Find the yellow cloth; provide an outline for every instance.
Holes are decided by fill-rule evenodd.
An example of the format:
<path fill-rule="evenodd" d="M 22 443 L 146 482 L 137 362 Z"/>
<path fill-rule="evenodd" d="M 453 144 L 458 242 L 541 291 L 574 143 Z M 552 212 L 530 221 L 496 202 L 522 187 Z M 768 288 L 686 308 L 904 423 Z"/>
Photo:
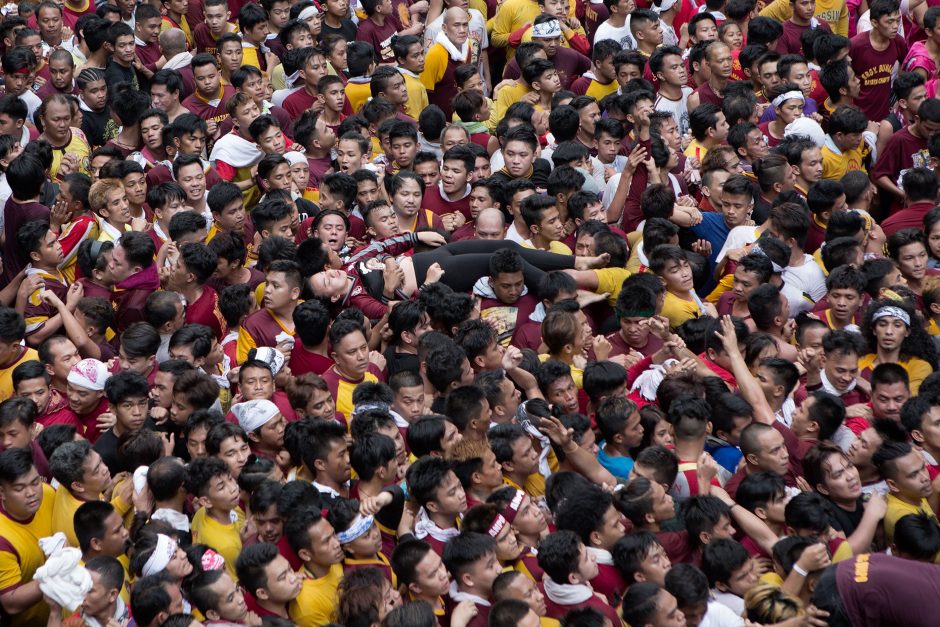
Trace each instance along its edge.
<path fill-rule="evenodd" d="M 503 119 L 509 107 L 513 104 L 520 101 L 521 98 L 532 90 L 520 81 L 515 85 L 511 85 L 501 88 L 496 95 L 496 116 L 497 120 Z"/>
<path fill-rule="evenodd" d="M 13 396 L 12 371 L 20 364 L 24 362 L 39 359 L 38 354 L 33 348 L 27 348 L 17 360 L 9 366 L 5 368 L 0 368 L 0 402 Z"/>
<path fill-rule="evenodd" d="M 70 142 L 63 149 L 53 149 L 53 163 L 50 171 L 50 175 L 53 180 L 56 180 L 62 159 L 66 153 L 74 154 L 78 159 L 78 171 L 89 176 L 91 175 L 89 164 L 91 149 L 87 140 L 83 132 L 78 128 L 70 128 L 71 134 Z"/>
<path fill-rule="evenodd" d="M 445 75 L 450 58 L 449 52 L 439 43 L 434 43 L 428 50 L 426 55 L 424 71 L 420 75 L 420 81 L 428 92 L 432 92 Z"/>
<path fill-rule="evenodd" d="M 684 151 L 684 154 L 688 157 L 695 157 L 702 161 L 709 150 L 697 140 L 693 138 L 691 142 Z"/>
<path fill-rule="evenodd" d="M 285 70 L 284 69 L 283 64 L 278 64 L 272 69 L 270 79 L 274 90 L 286 89 L 287 87 Z M 332 70 L 332 66 L 329 66 L 330 69 L 330 73 L 335 75 L 335 71 Z"/>
<path fill-rule="evenodd" d="M 843 36 L 848 36 L 848 9 L 844 0 L 817 0 L 815 7 L 814 16 L 828 23 L 833 33 Z M 793 16 L 792 7 L 789 0 L 775 0 L 760 11 L 760 15 L 773 18 L 781 23 Z"/>
<path fill-rule="evenodd" d="M 919 505 L 915 506 L 901 500 L 892 494 L 888 494 L 887 499 L 887 508 L 883 522 L 886 539 L 886 542 L 892 543 L 895 526 L 898 520 L 906 515 L 912 514 L 925 513 L 936 520 L 936 516 L 926 499 L 922 499 Z"/>
<path fill-rule="evenodd" d="M 849 559 L 854 555 L 850 544 L 846 541 L 842 541 L 838 546 L 831 558 L 832 563 L 837 563 Z"/>
<path fill-rule="evenodd" d="M 845 151 L 841 155 L 836 153 L 830 148 L 828 144 L 824 145 L 821 151 L 823 164 L 823 174 L 821 178 L 838 181 L 846 174 L 850 171 L 859 170 L 866 171 L 863 164 L 863 159 L 870 153 L 870 149 L 867 144 L 863 140 L 857 148 Z"/>
<path fill-rule="evenodd" d="M 243 58 L 242 65 L 249 65 L 258 68 L 260 71 L 260 63 L 259 50 L 256 46 L 248 44 L 243 41 Z"/>
<path fill-rule="evenodd" d="M 52 487 L 45 483 L 42 487 L 42 501 L 37 512 L 28 523 L 21 523 L 0 512 L 0 593 L 5 593 L 18 586 L 32 581 L 34 573 L 45 561 L 45 556 L 39 545 L 39 539 L 50 536 L 54 532 L 53 517 L 55 494 Z M 12 617 L 6 617 L 4 624 L 13 627 L 23 627 L 35 625 L 45 625 L 48 618 L 48 606 L 41 600 L 25 611 Z"/>
<path fill-rule="evenodd" d="M 571 375 L 575 385 L 578 389 L 582 389 L 583 385 L 583 369 L 573 365 L 569 365 L 571 373 Z M 539 354 L 539 360 L 542 364 L 552 358 L 550 354 Z"/>
<path fill-rule="evenodd" d="M 208 516 L 206 508 L 200 508 L 193 517 L 192 526 L 193 542 L 208 545 L 225 559 L 225 567 L 233 579 L 237 581 L 237 575 L 235 571 L 235 563 L 242 548 L 240 530 L 244 523 L 244 514 L 236 508 L 236 519 L 234 523 L 223 524 Z"/>
<path fill-rule="evenodd" d="M 669 319 L 670 327 L 674 329 L 680 326 L 685 322 L 691 319 L 699 317 L 701 313 L 697 303 L 693 300 L 685 300 L 668 291 L 666 291 L 663 307 L 660 313 Z"/>
<path fill-rule="evenodd" d="M 784 580 L 775 572 L 771 571 L 766 573 L 759 578 L 759 583 L 768 584 L 778 587 L 782 587 Z"/>
<path fill-rule="evenodd" d="M 339 583 L 343 575 L 343 569 L 341 564 L 334 564 L 325 577 L 315 578 L 306 570 L 300 571 L 304 579 L 300 594 L 289 606 L 290 619 L 300 627 L 316 627 L 331 623 L 336 605 L 336 598 Z"/>
<path fill-rule="evenodd" d="M 605 84 L 601 83 L 595 79 L 591 79 L 585 95 L 593 97 L 598 101 L 602 100 L 603 98 L 612 93 L 615 93 L 619 87 L 619 83 L 615 80 Z"/>
<path fill-rule="evenodd" d="M 597 278 L 598 283 L 597 287 L 594 291 L 598 294 L 608 293 L 607 301 L 612 307 L 616 307 L 617 298 L 620 292 L 624 280 L 634 274 L 625 268 L 613 267 L 593 270 Z"/>
<path fill-rule="evenodd" d="M 356 114 L 371 97 L 370 81 L 361 83 L 350 80 L 345 87 L 345 93 L 351 107 Z"/>
<path fill-rule="evenodd" d="M 549 245 L 549 252 L 557 254 L 571 255 L 572 253 L 571 249 L 561 241 L 552 241 Z M 521 244 L 524 248 L 535 249 L 530 240 L 524 240 Z"/>
<path fill-rule="evenodd" d="M 706 302 L 716 304 L 722 295 L 733 288 L 733 274 L 725 274 L 721 279 L 718 284 L 706 298 Z"/>
<path fill-rule="evenodd" d="M 178 25 L 173 23 L 169 17 L 164 16 L 161 23 L 161 33 L 172 28 L 180 28 L 185 34 L 189 48 L 194 47 L 194 41 L 191 29 L 185 15 L 181 15 Z"/>
<path fill-rule="evenodd" d="M 55 491 L 54 500 L 55 505 L 53 513 L 53 532 L 64 532 L 70 545 L 74 547 L 80 546 L 74 531 L 74 512 L 85 502 L 74 497 L 65 487 L 60 485 Z"/>
<path fill-rule="evenodd" d="M 429 106 L 429 102 L 427 89 L 420 79 L 406 72 L 402 71 L 408 96 L 408 100 L 405 104 L 405 113 L 417 121 L 422 111 Z"/>
<path fill-rule="evenodd" d="M 919 387 L 925 378 L 933 372 L 932 367 L 925 361 L 916 357 L 912 357 L 907 360 L 900 361 L 897 363 L 907 371 L 910 381 L 909 385 L 912 396 L 917 395 Z M 859 358 L 858 363 L 859 370 L 870 369 L 874 369 L 874 362 L 877 356 L 876 354 L 872 353 Z"/>

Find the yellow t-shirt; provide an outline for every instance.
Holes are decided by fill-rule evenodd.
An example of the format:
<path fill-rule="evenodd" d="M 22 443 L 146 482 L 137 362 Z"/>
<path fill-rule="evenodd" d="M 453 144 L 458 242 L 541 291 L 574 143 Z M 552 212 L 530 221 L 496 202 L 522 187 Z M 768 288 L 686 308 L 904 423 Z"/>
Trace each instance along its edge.
<path fill-rule="evenodd" d="M 54 181 L 57 177 L 60 165 L 63 158 L 66 153 L 71 153 L 78 157 L 78 171 L 86 175 L 90 176 L 90 171 L 89 162 L 91 150 L 88 142 L 83 132 L 78 128 L 70 128 L 71 136 L 69 143 L 64 147 L 60 149 L 53 149 L 53 163 L 49 174 Z"/>
<path fill-rule="evenodd" d="M 260 71 L 260 65 L 259 48 L 247 42 L 243 41 L 242 43 L 243 53 L 243 58 L 242 65 L 249 65 L 258 68 Z"/>
<path fill-rule="evenodd" d="M 422 111 L 429 106 L 429 102 L 427 89 L 419 77 L 407 71 L 399 69 L 403 76 L 408 96 L 408 100 L 405 104 L 405 113 L 417 121 Z"/>
<path fill-rule="evenodd" d="M 315 578 L 305 569 L 300 572 L 304 579 L 301 592 L 295 600 L 289 604 L 289 617 L 300 627 L 318 627 L 322 625 L 331 623 L 336 605 L 336 599 L 338 586 L 343 574 L 342 564 L 334 564 L 326 576 L 319 578 Z"/>
<path fill-rule="evenodd" d="M 674 329 L 680 326 L 685 322 L 689 320 L 700 316 L 701 312 L 696 301 L 683 299 L 668 291 L 666 291 L 664 302 L 662 309 L 661 314 L 669 319 L 670 327 Z"/>
<path fill-rule="evenodd" d="M 74 497 L 65 487 L 60 485 L 55 491 L 54 501 L 55 505 L 53 515 L 53 532 L 63 532 L 71 546 L 78 548 L 79 544 L 74 531 L 74 524 L 73 520 L 75 511 L 85 502 Z"/>
<path fill-rule="evenodd" d="M 509 107 L 516 102 L 520 101 L 522 97 L 532 90 L 520 81 L 513 85 L 509 85 L 502 88 L 496 93 L 496 119 L 499 120 L 503 119 Z"/>
<path fill-rule="evenodd" d="M 225 566 L 230 575 L 237 581 L 237 576 L 235 570 L 235 563 L 242 549 L 240 530 L 244 523 L 244 515 L 239 508 L 235 510 L 236 518 L 235 522 L 223 524 L 208 516 L 206 508 L 200 508 L 193 517 L 192 526 L 193 542 L 208 545 L 225 559 Z"/>
<path fill-rule="evenodd" d="M 345 87 L 345 93 L 351 107 L 356 114 L 371 97 L 370 81 L 366 79 L 351 78 Z"/>
<path fill-rule="evenodd" d="M 573 365 L 569 365 L 571 373 L 571 375 L 575 385 L 578 389 L 582 389 L 583 385 L 583 369 Z M 544 354 L 539 354 L 539 360 L 542 364 L 552 358 L 549 354 Z"/>
<path fill-rule="evenodd" d="M 12 371 L 19 365 L 24 362 L 39 359 L 38 354 L 33 348 L 25 348 L 19 358 L 9 366 L 5 368 L 0 368 L 0 402 L 13 396 Z"/>
<path fill-rule="evenodd" d="M 870 153 L 870 149 L 863 139 L 859 147 L 837 154 L 832 150 L 828 144 L 824 145 L 821 151 L 822 155 L 823 169 L 823 174 L 821 178 L 838 181 L 846 174 L 851 171 L 857 170 L 866 171 L 863 164 L 864 157 Z"/>
<path fill-rule="evenodd" d="M 817 0 L 814 12 L 814 16 L 828 23 L 832 32 L 843 37 L 848 36 L 848 9 L 844 0 Z M 770 17 L 782 23 L 793 15 L 790 0 L 775 0 L 759 12 L 761 16 Z"/>
<path fill-rule="evenodd" d="M 599 294 L 608 293 L 608 302 L 612 307 L 616 307 L 617 299 L 623 283 L 633 273 L 625 268 L 613 267 L 593 270 L 597 278 L 598 284 L 595 293 Z"/>
<path fill-rule="evenodd" d="M 598 101 L 610 94 L 616 92 L 619 87 L 619 83 L 615 80 L 605 84 L 599 82 L 595 79 L 592 79 L 589 85 L 585 95 L 593 97 Z"/>
<path fill-rule="evenodd" d="M 700 162 L 702 161 L 708 152 L 708 149 L 697 140 L 693 138 L 691 142 L 684 151 L 684 154 L 688 157 L 694 157 L 698 158 Z"/>
<path fill-rule="evenodd" d="M 920 504 L 916 506 L 903 501 L 892 494 L 888 494 L 887 499 L 887 509 L 883 521 L 886 540 L 889 543 L 893 542 L 893 537 L 895 526 L 898 520 L 904 516 L 911 514 L 925 513 L 936 520 L 936 517 L 926 498 L 921 500 Z"/>
<path fill-rule="evenodd" d="M 912 396 L 918 393 L 919 387 L 925 378 L 931 374 L 933 370 L 929 363 L 917 357 L 912 357 L 907 360 L 899 361 L 898 365 L 902 366 L 907 372 L 909 377 L 909 385 Z M 871 353 L 859 358 L 858 365 L 860 371 L 874 368 L 874 361 L 878 355 Z"/>
<path fill-rule="evenodd" d="M 50 536 L 54 532 L 53 515 L 55 504 L 55 491 L 45 483 L 42 488 L 42 501 L 37 512 L 28 523 L 21 523 L 0 512 L 0 593 L 4 593 L 18 586 L 32 581 L 35 571 L 45 563 L 45 556 L 39 545 L 39 539 Z M 41 600 L 23 612 L 8 618 L 4 624 L 13 627 L 23 627 L 35 625 L 45 625 L 48 618 L 48 605 Z"/>

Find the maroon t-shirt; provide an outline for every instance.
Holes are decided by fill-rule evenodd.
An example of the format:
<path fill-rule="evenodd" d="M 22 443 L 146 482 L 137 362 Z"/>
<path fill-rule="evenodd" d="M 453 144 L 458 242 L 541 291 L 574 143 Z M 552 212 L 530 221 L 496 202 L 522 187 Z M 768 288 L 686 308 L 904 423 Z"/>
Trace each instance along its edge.
<path fill-rule="evenodd" d="M 896 37 L 890 41 L 886 49 L 882 51 L 876 51 L 871 44 L 869 32 L 856 34 L 851 40 L 850 54 L 852 66 L 861 83 L 860 95 L 855 99 L 855 104 L 865 113 L 869 120 L 882 120 L 888 115 L 891 95 L 891 84 L 893 68 L 905 58 L 909 47 L 902 37 Z"/>
<path fill-rule="evenodd" d="M 364 41 L 372 45 L 378 56 L 380 63 L 395 63 L 395 58 L 394 53 L 391 47 L 391 39 L 397 32 L 397 27 L 395 21 L 389 17 L 386 17 L 384 24 L 380 26 L 370 19 L 362 20 L 359 23 L 356 39 L 359 41 Z"/>
<path fill-rule="evenodd" d="M 836 565 L 836 583 L 839 595 L 851 625 L 859 627 L 883 627 L 887 626 L 928 627 L 935 625 L 940 607 L 940 570 L 933 564 L 904 559 L 879 553 L 855 556 Z"/>
<path fill-rule="evenodd" d="M 779 39 L 776 46 L 776 50 L 780 55 L 789 54 L 803 54 L 800 38 L 803 32 L 811 27 L 808 25 L 803 26 L 795 24 L 792 20 L 789 19 L 783 22 L 783 34 Z M 831 29 L 826 21 L 813 18 L 817 22 L 815 27 L 831 33 Z"/>
<path fill-rule="evenodd" d="M 575 79 L 591 69 L 591 62 L 589 58 L 570 48 L 559 47 L 554 57 L 550 59 L 557 69 L 563 90 L 568 90 Z M 503 74 L 503 78 L 515 80 L 521 78 L 521 71 L 515 57 L 507 64 Z M 602 3 L 600 6 L 606 9 Z M 590 7 L 596 6 L 592 3 Z"/>
<path fill-rule="evenodd" d="M 155 42 L 144 45 L 136 45 L 136 56 L 143 66 L 152 72 L 157 72 L 156 62 L 162 55 L 159 45 Z"/>
<path fill-rule="evenodd" d="M 612 349 L 610 353 L 611 357 L 624 354 L 628 354 L 631 350 L 635 350 L 641 353 L 645 357 L 649 357 L 662 348 L 663 344 L 662 340 L 652 334 L 648 335 L 646 344 L 642 347 L 638 348 L 633 348 L 627 343 L 619 330 L 606 336 L 606 339 L 611 343 Z"/>
<path fill-rule="evenodd" d="M 891 136 L 871 171 L 871 178 L 875 181 L 884 176 L 894 183 L 905 170 L 916 167 L 927 167 L 929 160 L 929 154 L 927 148 L 927 140 L 913 135 L 908 125 Z M 896 206 L 900 199 L 895 199 Z M 882 119 L 884 115 L 879 118 L 869 118 L 872 119 Z"/>
<path fill-rule="evenodd" d="M 445 199 L 441 193 L 439 184 L 425 189 L 423 199 L 422 208 L 427 209 L 438 215 L 444 215 L 448 213 L 460 212 L 467 220 L 469 224 L 472 220 L 470 208 L 470 199 L 469 195 L 457 201 L 452 201 Z"/>
<path fill-rule="evenodd" d="M 717 95 L 707 81 L 698 87 L 695 91 L 699 95 L 700 103 L 711 103 L 721 108 L 723 102 L 723 98 Z"/>
<path fill-rule="evenodd" d="M 37 220 L 48 220 L 50 215 L 49 208 L 37 202 L 20 203 L 15 201 L 12 196 L 7 200 L 4 210 L 4 228 L 6 235 L 2 248 L 4 286 L 8 284 L 25 266 L 29 260 L 28 255 L 18 248 L 16 234 L 25 223 Z"/>

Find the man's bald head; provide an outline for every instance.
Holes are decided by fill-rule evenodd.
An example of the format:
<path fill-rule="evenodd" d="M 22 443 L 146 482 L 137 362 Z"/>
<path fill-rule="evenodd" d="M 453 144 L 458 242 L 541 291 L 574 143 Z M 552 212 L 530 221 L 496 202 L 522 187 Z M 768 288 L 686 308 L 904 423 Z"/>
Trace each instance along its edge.
<path fill-rule="evenodd" d="M 476 219 L 475 226 L 475 239 L 484 240 L 500 240 L 504 238 L 505 224 L 505 220 L 503 214 L 500 210 L 493 208 L 487 208 L 480 211 Z"/>
<path fill-rule="evenodd" d="M 159 38 L 159 46 L 165 58 L 169 59 L 176 55 L 186 51 L 187 47 L 186 36 L 183 30 L 176 28 L 170 28 L 160 33 Z"/>
<path fill-rule="evenodd" d="M 460 7 L 452 7 L 445 10 L 443 22 L 446 24 L 450 24 L 459 18 L 463 18 L 468 21 L 469 17 L 468 12 L 464 9 Z"/>

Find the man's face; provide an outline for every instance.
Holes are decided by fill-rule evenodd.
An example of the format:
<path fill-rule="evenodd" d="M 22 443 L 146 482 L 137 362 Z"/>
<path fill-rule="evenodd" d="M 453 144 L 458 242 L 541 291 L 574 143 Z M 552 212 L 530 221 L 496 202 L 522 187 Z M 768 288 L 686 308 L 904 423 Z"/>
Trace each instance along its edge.
<path fill-rule="evenodd" d="M 861 299 L 860 295 L 855 289 L 847 288 L 836 288 L 829 291 L 829 302 L 834 315 L 838 320 L 847 322 L 851 320 L 861 303 Z"/>
<path fill-rule="evenodd" d="M 849 385 L 857 378 L 859 370 L 858 365 L 858 355 L 851 353 L 846 354 L 842 352 L 824 356 L 824 370 L 829 380 L 837 390 L 842 391 L 847 390 Z"/>
<path fill-rule="evenodd" d="M 644 581 L 648 581 L 656 583 L 661 586 L 665 586 L 665 576 L 671 568 L 671 561 L 662 546 L 657 542 L 651 548 L 641 563 L 640 572 Z"/>
<path fill-rule="evenodd" d="M 759 278 L 755 273 L 747 271 L 743 266 L 738 265 L 735 270 L 733 277 L 733 292 L 738 300 L 745 299 L 760 283 Z"/>
<path fill-rule="evenodd" d="M 194 133 L 186 133 L 182 135 L 177 139 L 178 143 L 177 148 L 180 154 L 196 156 L 200 156 L 205 149 L 206 143 L 206 132 L 197 129 Z"/>
<path fill-rule="evenodd" d="M 602 132 L 597 141 L 598 158 L 605 163 L 611 163 L 620 152 L 622 144 L 622 140 Z"/>
<path fill-rule="evenodd" d="M 389 205 L 383 205 L 373 208 L 368 215 L 368 224 L 374 233 L 377 239 L 382 239 L 396 235 L 400 233 L 400 227 L 394 209 Z"/>
<path fill-rule="evenodd" d="M 279 555 L 265 567 L 266 584 L 262 590 L 263 594 L 267 596 L 269 601 L 278 604 L 286 604 L 296 599 L 302 589 L 303 579 L 298 573 L 294 571 L 287 559 Z"/>
<path fill-rule="evenodd" d="M 469 173 L 463 161 L 451 159 L 443 162 L 441 169 L 441 178 L 443 185 L 444 192 L 447 194 L 465 193 Z"/>
<path fill-rule="evenodd" d="M 67 395 L 69 402 L 70 409 L 80 416 L 90 413 L 97 405 L 100 400 L 104 395 L 103 391 L 94 391 L 79 387 L 68 382 L 67 389 Z"/>
<path fill-rule="evenodd" d="M 408 219 L 414 218 L 419 210 L 422 198 L 422 192 L 418 183 L 410 178 L 404 180 L 400 188 L 393 196 L 393 205 L 397 214 L 401 217 Z"/>
<path fill-rule="evenodd" d="M 324 567 L 339 563 L 343 560 L 344 554 L 333 528 L 326 519 L 322 518 L 309 528 L 310 545 L 309 549 L 314 563 Z"/>
<path fill-rule="evenodd" d="M 447 594 L 450 584 L 449 575 L 439 555 L 434 550 L 429 550 L 421 560 L 415 565 L 415 582 L 408 585 L 412 592 L 427 598 L 433 598 Z"/>
<path fill-rule="evenodd" d="M 424 413 L 425 395 L 423 386 L 416 386 L 412 387 L 402 387 L 395 395 L 395 399 L 393 405 L 395 409 L 405 420 L 409 422 L 413 421 Z"/>
<path fill-rule="evenodd" d="M 764 471 L 772 472 L 781 476 L 785 475 L 788 469 L 789 455 L 782 435 L 774 429 L 765 432 L 758 438 L 759 446 L 759 452 L 755 455 L 757 467 Z"/>
<path fill-rule="evenodd" d="M 81 358 L 75 345 L 69 339 L 62 339 L 51 344 L 49 350 L 51 361 L 47 366 L 47 370 L 51 368 L 51 373 L 54 379 L 64 383 L 67 378 L 69 371 Z M 19 347 L 19 343 L 15 344 L 17 350 Z"/>
<path fill-rule="evenodd" d="M 662 277 L 668 289 L 677 292 L 687 292 L 693 288 L 694 284 L 693 276 L 691 267 L 687 261 L 683 260 L 669 262 L 664 268 Z"/>
<path fill-rule="evenodd" d="M 253 367 L 249 367 L 242 371 L 239 378 L 239 383 L 241 391 L 246 400 L 267 399 L 272 398 L 274 391 L 274 380 L 270 370 L 265 368 Z"/>
<path fill-rule="evenodd" d="M 94 570 L 88 570 L 93 586 L 85 596 L 81 604 L 81 609 L 84 614 L 88 616 L 97 616 L 106 611 L 117 595 L 118 591 L 114 589 L 109 589 L 105 584 L 102 575 Z"/>
<path fill-rule="evenodd" d="M 558 209 L 554 207 L 550 207 L 543 212 L 536 231 L 535 232 L 549 241 L 560 241 L 564 236 L 564 223 L 561 221 Z"/>
<path fill-rule="evenodd" d="M 410 168 L 417 152 L 417 144 L 414 139 L 407 137 L 395 137 L 390 140 L 391 153 L 392 157 L 399 166 L 404 169 Z"/>
<path fill-rule="evenodd" d="M 50 7 L 40 7 L 36 14 L 37 22 L 42 39 L 48 43 L 53 44 L 58 44 L 61 40 L 63 23 L 62 18 L 61 9 L 54 9 Z"/>
<path fill-rule="evenodd" d="M 136 51 L 135 39 L 133 35 L 119 36 L 114 45 L 114 55 L 120 63 L 126 66 L 131 65 L 135 57 L 135 49 Z"/>
<path fill-rule="evenodd" d="M 448 471 L 437 491 L 436 496 L 434 501 L 430 501 L 427 505 L 433 512 L 443 515 L 455 517 L 466 510 L 467 505 L 465 491 L 456 475 L 452 471 Z"/>
<path fill-rule="evenodd" d="M 221 85 L 221 73 L 214 63 L 208 63 L 194 68 L 193 74 L 198 92 L 203 96 L 209 98 L 215 97 L 219 92 Z"/>
<path fill-rule="evenodd" d="M 137 20 L 136 22 L 137 36 L 145 42 L 148 43 L 156 43 L 160 34 L 161 22 L 161 18 L 156 17 L 145 20 Z"/>
<path fill-rule="evenodd" d="M 281 129 L 276 126 L 272 125 L 258 137 L 257 144 L 265 154 L 284 154 L 286 147 L 286 143 Z"/>
<path fill-rule="evenodd" d="M 107 487 L 111 481 L 111 475 L 106 465 L 97 451 L 92 450 L 86 457 L 83 464 L 83 475 L 81 483 L 84 489 L 84 494 L 89 498 L 97 498 Z"/>
<path fill-rule="evenodd" d="M 601 118 L 600 109 L 596 103 L 592 103 L 579 110 L 580 130 L 585 136 L 594 136 L 596 122 Z"/>
<path fill-rule="evenodd" d="M 898 35 L 900 26 L 900 12 L 896 11 L 876 20 L 872 20 L 872 24 L 873 28 L 878 30 L 879 34 L 883 37 L 889 39 L 893 39 Z"/>
<path fill-rule="evenodd" d="M 344 104 L 345 94 L 343 86 L 341 83 L 332 83 L 326 87 L 326 89 L 320 93 L 324 99 L 325 104 L 327 108 L 336 111 L 342 111 Z"/>
<path fill-rule="evenodd" d="M 872 389 L 872 408 L 874 417 L 891 419 L 896 421 L 900 420 L 900 410 L 903 405 L 911 396 L 908 386 L 903 381 L 889 384 L 879 384 Z M 940 408 L 933 408 L 931 410 L 937 409 L 937 417 L 940 418 Z"/>
<path fill-rule="evenodd" d="M 281 29 L 289 21 L 290 7 L 290 3 L 285 0 L 280 2 L 274 3 L 268 13 L 270 25 L 276 29 Z"/>
<path fill-rule="evenodd" d="M 194 163 L 180 168 L 178 174 L 177 181 L 186 193 L 189 200 L 195 202 L 199 202 L 204 198 L 206 191 L 205 173 L 201 163 Z"/>
<path fill-rule="evenodd" d="M 569 376 L 559 378 L 548 386 L 547 394 L 549 402 L 562 408 L 565 413 L 578 413 L 579 406 L 577 392 L 573 379 Z"/>
<path fill-rule="evenodd" d="M 517 302 L 521 296 L 524 288 L 524 279 L 522 271 L 510 273 L 502 273 L 490 278 L 489 284 L 493 289 L 497 299 L 504 304 L 511 305 Z"/>
<path fill-rule="evenodd" d="M 469 36 L 469 15 L 465 12 L 455 11 L 452 13 L 448 12 L 445 16 L 443 24 L 443 30 L 450 41 L 458 47 L 462 46 L 467 40 Z"/>
<path fill-rule="evenodd" d="M 332 355 L 335 362 L 339 365 L 341 370 L 349 376 L 357 379 L 363 376 L 368 369 L 369 355 L 368 343 L 363 333 L 357 331 L 346 335 L 335 345 Z"/>
<path fill-rule="evenodd" d="M 230 12 L 227 6 L 223 5 L 204 6 L 204 20 L 210 32 L 217 37 L 222 35 L 226 25 L 230 17 Z"/>
<path fill-rule="evenodd" d="M 43 376 L 37 378 L 22 380 L 16 385 L 15 392 L 17 396 L 28 398 L 34 402 L 38 409 L 38 416 L 44 414 L 48 404 L 50 393 L 50 387 Z"/>
<path fill-rule="evenodd" d="M 749 217 L 753 208 L 753 199 L 749 196 L 744 194 L 738 195 L 729 194 L 722 191 L 721 198 L 721 204 L 722 212 L 726 225 L 730 228 L 742 225 Z"/>
<path fill-rule="evenodd" d="M 241 623 L 245 620 L 248 614 L 248 609 L 241 589 L 237 586 L 228 573 L 223 571 L 221 577 L 208 588 L 216 596 L 217 604 L 214 610 L 220 620 Z"/>
<path fill-rule="evenodd" d="M 283 525 L 284 521 L 278 512 L 276 504 L 272 504 L 266 509 L 262 511 L 255 511 L 251 514 L 258 530 L 258 537 L 263 542 L 275 544 L 279 541 L 283 534 Z"/>
<path fill-rule="evenodd" d="M 328 73 L 328 69 L 326 57 L 321 54 L 313 54 L 308 58 L 307 62 L 301 70 L 302 77 L 307 84 L 315 86 L 320 79 Z"/>
<path fill-rule="evenodd" d="M 237 69 L 242 65 L 243 55 L 243 47 L 236 42 L 226 42 L 218 51 L 220 62 L 223 68 L 230 73 Z M 217 93 L 220 85 L 220 80 L 216 78 L 214 91 L 210 92 L 203 91 L 201 87 L 198 88 L 204 95 L 213 96 Z M 207 89 L 211 89 L 211 83 L 207 81 Z M 209 65 L 203 67 L 207 73 Z"/>
<path fill-rule="evenodd" d="M 471 214 L 475 219 L 483 209 L 496 206 L 494 202 L 489 189 L 483 186 L 479 186 L 471 190 L 470 197 L 470 206 Z"/>
<path fill-rule="evenodd" d="M 18 420 L 14 420 L 5 426 L 0 428 L 0 450 L 4 451 L 11 448 L 28 449 L 32 438 L 29 426 Z"/>
<path fill-rule="evenodd" d="M 141 136 L 146 146 L 153 151 L 159 150 L 162 146 L 162 130 L 164 127 L 163 121 L 157 116 L 153 116 L 142 119 L 140 124 Z M 129 179 L 136 180 L 142 176 L 145 181 L 145 175 L 141 175 L 133 174 L 126 177 L 125 181 Z M 146 184 L 143 185 L 144 197 L 146 194 Z M 126 187 L 129 185 L 125 182 Z M 140 203 L 134 203 L 139 205 Z"/>
<path fill-rule="evenodd" d="M 923 454 L 915 449 L 906 455 L 895 460 L 895 477 L 887 480 L 890 491 L 910 500 L 917 500 L 931 496 L 933 489 Z"/>
<path fill-rule="evenodd" d="M 316 230 L 315 234 L 320 240 L 334 251 L 339 252 L 344 246 L 347 234 L 346 225 L 341 216 L 335 215 L 329 215 L 320 220 Z"/>
<path fill-rule="evenodd" d="M 144 396 L 140 397 L 129 397 L 112 406 L 112 410 L 114 411 L 117 421 L 125 431 L 134 432 L 142 428 L 147 416 L 148 406 L 148 397 Z"/>
<path fill-rule="evenodd" d="M 57 89 L 61 91 L 71 91 L 71 87 L 74 73 L 74 66 L 68 60 L 58 59 L 53 59 L 49 64 L 50 80 Z"/>
<path fill-rule="evenodd" d="M 798 174 L 806 183 L 811 184 L 819 180 L 822 176 L 823 171 L 821 151 L 817 146 L 803 152 Z"/>
<path fill-rule="evenodd" d="M 128 547 L 129 534 L 128 529 L 124 527 L 122 516 L 116 511 L 112 511 L 104 521 L 104 534 L 100 541 L 102 545 L 100 550 L 101 554 L 116 557 L 122 556 Z"/>
<path fill-rule="evenodd" d="M 838 502 L 853 502 L 861 495 L 862 487 L 858 469 L 845 455 L 834 453 L 829 455 L 823 465 L 825 473 L 824 487 L 812 486 L 818 489 L 832 500 Z"/>
<path fill-rule="evenodd" d="M 531 610 L 539 616 L 545 616 L 547 612 L 547 608 L 544 596 L 532 579 L 526 576 L 516 576 L 509 585 L 506 590 L 511 598 L 522 601 L 528 604 Z"/>
<path fill-rule="evenodd" d="M 420 176 L 424 182 L 426 188 L 434 187 L 441 181 L 441 171 L 439 162 L 435 161 L 425 161 L 414 166 L 414 172 Z"/>
<path fill-rule="evenodd" d="M 10 482 L 0 482 L 0 501 L 5 511 L 22 520 L 33 516 L 38 510 L 42 502 L 43 494 L 43 481 L 34 466 L 28 471 Z"/>
<path fill-rule="evenodd" d="M 269 190 L 290 190 L 291 183 L 290 168 L 288 163 L 282 163 L 275 166 L 273 170 L 269 174 L 265 181 Z"/>
<path fill-rule="evenodd" d="M 20 96 L 28 89 L 32 82 L 30 73 L 25 73 L 25 69 L 22 73 L 7 73 L 5 77 L 6 93 Z"/>

